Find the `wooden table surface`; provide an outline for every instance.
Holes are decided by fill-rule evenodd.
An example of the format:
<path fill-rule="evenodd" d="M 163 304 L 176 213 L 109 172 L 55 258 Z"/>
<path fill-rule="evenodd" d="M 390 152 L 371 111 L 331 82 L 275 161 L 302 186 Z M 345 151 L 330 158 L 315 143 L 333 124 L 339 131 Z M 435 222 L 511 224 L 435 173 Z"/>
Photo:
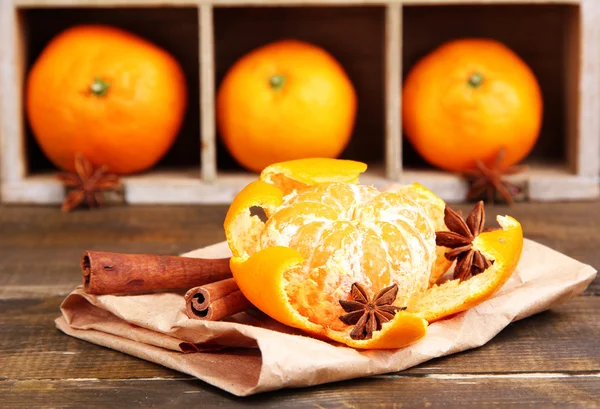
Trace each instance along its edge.
<path fill-rule="evenodd" d="M 114 207 L 63 214 L 55 207 L 33 207 L 0 207 L 0 407 L 165 407 L 238 407 L 255 406 L 263 408 L 414 407 L 481 407 L 484 403 L 497 407 L 600 407 L 600 279 L 595 280 L 584 294 L 559 307 L 512 324 L 483 347 L 432 361 L 402 372 L 295 390 L 285 390 L 244 398 L 237 398 L 191 377 L 133 357 L 70 337 L 57 330 L 54 325 L 62 299 L 80 282 L 79 258 L 84 249 L 126 252 L 177 254 L 223 240 L 222 222 L 226 211 L 225 206 Z M 595 267 L 600 268 L 600 202 L 546 204 L 518 204 L 509 209 L 503 206 L 488 207 L 488 221 L 497 213 L 509 213 L 522 222 L 526 236 Z M 469 206 L 456 206 L 468 210 Z"/>

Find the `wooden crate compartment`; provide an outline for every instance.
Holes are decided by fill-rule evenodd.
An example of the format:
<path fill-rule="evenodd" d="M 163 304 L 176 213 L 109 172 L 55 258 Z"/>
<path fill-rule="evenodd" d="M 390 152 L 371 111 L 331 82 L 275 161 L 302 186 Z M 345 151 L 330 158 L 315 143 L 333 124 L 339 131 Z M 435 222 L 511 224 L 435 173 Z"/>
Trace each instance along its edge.
<path fill-rule="evenodd" d="M 215 49 L 215 68 L 217 88 L 228 69 L 242 56 L 253 49 L 281 39 L 294 39 L 308 42 L 324 48 L 343 66 L 355 88 L 358 96 L 358 109 L 354 130 L 349 144 L 341 157 L 364 161 L 375 167 L 381 168 L 384 162 L 385 80 L 382 75 L 384 68 L 384 25 L 385 7 L 218 7 L 214 11 Z M 228 153 L 219 138 L 217 154 L 217 169 L 227 174 L 244 171 Z"/>
<path fill-rule="evenodd" d="M 20 68 L 21 84 L 17 91 L 21 100 L 26 76 L 34 62 L 51 39 L 65 29 L 78 24 L 108 24 L 138 34 L 170 52 L 182 66 L 186 78 L 189 103 L 184 121 L 173 145 L 167 153 L 149 172 L 125 178 L 127 180 L 138 181 L 162 175 L 175 175 L 179 179 L 199 180 L 201 172 L 201 160 L 199 90 L 199 34 L 198 7 L 123 7 L 117 12 L 111 7 L 48 7 L 20 8 L 16 10 L 16 37 L 20 44 L 18 51 L 22 59 Z M 35 140 L 28 123 L 24 110 L 20 110 L 22 139 L 24 143 L 20 146 L 23 166 L 22 172 L 9 187 L 3 186 L 3 201 L 32 202 L 56 202 L 62 200 L 63 190 L 51 175 L 58 170 L 45 156 Z"/>
<path fill-rule="evenodd" d="M 600 3 L 596 0 L 369 0 L 172 0 L 11 0 L 0 2 L 0 56 L 3 60 L 0 75 L 3 97 L 0 101 L 0 161 L 1 201 L 15 203 L 29 202 L 56 203 L 62 200 L 65 191 L 51 176 L 52 168 L 34 144 L 22 111 L 22 88 L 27 69 L 45 42 L 62 27 L 90 19 L 122 26 L 143 35 L 170 50 L 183 65 L 190 85 L 190 104 L 186 123 L 176 144 L 162 162 L 149 172 L 125 178 L 125 200 L 130 203 L 228 203 L 241 188 L 257 176 L 240 168 L 224 148 L 216 131 L 214 97 L 223 75 L 235 60 L 255 47 L 283 38 L 297 38 L 323 46 L 342 63 L 358 91 L 359 105 L 354 135 L 342 157 L 366 161 L 370 169 L 360 180 L 380 186 L 395 182 L 422 182 L 448 201 L 462 201 L 467 187 L 461 178 L 425 165 L 403 138 L 400 114 L 402 77 L 418 59 L 443 41 L 460 36 L 490 36 L 505 42 L 528 62 L 540 80 L 545 100 L 544 124 L 538 144 L 526 161 L 532 169 L 516 179 L 522 182 L 528 200 L 553 200 L 595 198 L 599 196 L 600 130 L 600 54 L 596 48 L 600 37 Z"/>
<path fill-rule="evenodd" d="M 524 162 L 530 166 L 530 172 L 516 177 L 527 189 L 529 181 L 549 175 L 576 175 L 573 157 L 569 157 L 568 150 L 573 148 L 568 142 L 578 137 L 569 122 L 575 121 L 578 113 L 577 107 L 568 106 L 569 89 L 576 88 L 579 82 L 578 72 L 566 63 L 578 53 L 580 37 L 572 34 L 579 27 L 580 9 L 576 4 L 507 4 L 502 5 L 446 5 L 433 7 L 429 6 L 405 6 L 403 10 L 403 78 L 420 58 L 444 42 L 455 38 L 476 37 L 493 38 L 505 44 L 521 56 L 532 69 L 540 84 L 544 101 L 544 114 L 541 134 L 533 150 Z M 436 191 L 442 190 L 438 183 L 447 186 L 453 178 L 446 174 L 438 175 L 434 168 L 428 165 L 404 138 L 402 163 L 406 178 L 411 177 L 429 185 Z M 447 199 L 460 200 L 467 186 L 457 180 L 450 192 L 443 193 Z"/>

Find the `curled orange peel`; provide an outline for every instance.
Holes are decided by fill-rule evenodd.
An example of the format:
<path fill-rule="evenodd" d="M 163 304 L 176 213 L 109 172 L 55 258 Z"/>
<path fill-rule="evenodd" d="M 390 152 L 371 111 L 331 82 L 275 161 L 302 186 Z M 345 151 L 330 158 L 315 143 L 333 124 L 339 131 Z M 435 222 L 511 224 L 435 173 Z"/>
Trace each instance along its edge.
<path fill-rule="evenodd" d="M 474 307 L 487 299 L 503 286 L 508 280 L 516 268 L 522 252 L 523 242 L 523 234 L 520 222 L 509 216 L 498 216 L 497 220 L 501 227 L 500 229 L 479 234 L 473 242 L 473 248 L 480 251 L 487 258 L 494 261 L 493 266 L 461 283 L 458 279 L 449 281 L 440 285 L 435 285 L 426 291 L 424 295 L 414 306 L 414 312 L 421 316 L 428 321 L 432 322 Z"/>
<path fill-rule="evenodd" d="M 367 165 L 361 162 L 356 161 L 324 158 L 306 158 L 277 163 L 264 168 L 260 175 L 260 180 L 278 186 L 285 195 L 295 189 L 321 183 L 336 181 L 337 182 L 358 183 L 359 175 L 367 170 Z"/>
<path fill-rule="evenodd" d="M 278 207 L 282 204 L 283 194 L 280 189 L 270 184 L 257 180 L 244 187 L 234 199 L 227 212 L 224 224 L 226 239 L 234 256 L 248 255 L 249 248 L 253 247 L 255 241 L 262 230 L 263 224 L 261 220 L 252 216 L 251 211 L 252 207 L 259 207 L 263 209 L 267 216 Z"/>
<path fill-rule="evenodd" d="M 246 259 L 233 257 L 231 261 L 231 270 L 238 285 L 247 299 L 251 301 L 253 305 L 272 318 L 287 325 L 302 329 L 309 333 L 318 337 L 324 336 L 352 347 L 374 349 L 400 348 L 416 341 L 424 336 L 427 328 L 427 321 L 415 314 L 404 312 L 397 313 L 394 319 L 384 324 L 382 330 L 375 332 L 372 338 L 367 340 L 354 340 L 349 338 L 347 334 L 327 328 L 311 322 L 296 311 L 290 302 L 285 291 L 284 275 L 285 271 L 302 263 L 303 258 L 298 251 L 287 247 L 273 246 L 259 251 Z"/>
<path fill-rule="evenodd" d="M 303 258 L 299 252 L 287 247 L 275 246 L 258 251 L 247 259 L 232 257 L 230 264 L 233 275 L 238 285 L 247 299 L 251 301 L 253 305 L 272 318 L 287 325 L 302 329 L 314 335 L 323 334 L 323 328 L 319 325 L 312 323 L 293 308 L 284 290 L 285 286 L 283 277 L 286 270 L 302 263 Z"/>
<path fill-rule="evenodd" d="M 355 162 L 317 159 L 286 162 L 266 168 L 259 180 L 251 183 L 238 194 L 229 208 L 224 225 L 227 240 L 232 251 L 231 267 L 233 275 L 241 291 L 252 304 L 272 318 L 289 326 L 301 329 L 318 338 L 332 340 L 357 349 L 394 349 L 406 346 L 420 339 L 426 334 L 428 324 L 473 307 L 486 300 L 504 285 L 516 268 L 522 251 L 523 235 L 519 222 L 508 216 L 499 216 L 498 221 L 502 229 L 479 234 L 473 242 L 473 247 L 495 263 L 487 270 L 465 281 L 451 280 L 439 285 L 433 285 L 406 311 L 399 312 L 378 331 L 373 332 L 372 337 L 365 340 L 351 339 L 348 332 L 338 331 L 310 321 L 294 308 L 286 291 L 286 272 L 301 265 L 304 259 L 298 251 L 289 247 L 279 246 L 260 248 L 260 232 L 264 227 L 264 223 L 250 212 L 252 207 L 263 207 L 267 216 L 277 210 L 286 194 L 315 184 L 342 180 L 347 183 L 357 183 L 358 176 L 367 166 L 357 166 Z M 424 199 L 433 194 L 422 186 L 414 184 L 419 193 Z M 319 165 L 324 164 L 325 172 L 319 173 Z M 340 167 L 340 172 L 336 173 L 336 162 Z M 285 177 L 278 177 L 276 172 L 281 172 Z"/>

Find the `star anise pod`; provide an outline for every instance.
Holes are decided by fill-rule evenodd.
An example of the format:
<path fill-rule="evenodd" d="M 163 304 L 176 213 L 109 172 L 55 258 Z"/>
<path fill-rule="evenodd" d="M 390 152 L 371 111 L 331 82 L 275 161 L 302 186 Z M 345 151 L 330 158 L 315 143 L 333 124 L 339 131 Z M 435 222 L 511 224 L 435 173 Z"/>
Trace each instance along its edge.
<path fill-rule="evenodd" d="M 489 231 L 494 229 L 484 229 L 485 218 L 484 205 L 482 201 L 479 201 L 468 215 L 465 222 L 459 213 L 446 205 L 444 212 L 444 221 L 447 227 L 451 231 L 440 231 L 436 232 L 436 245 L 446 247 L 452 249 L 445 253 L 445 257 L 450 261 L 456 260 L 454 272 L 454 279 L 459 279 L 463 281 L 470 277 L 478 274 L 484 271 L 494 263 L 489 260 L 478 250 L 473 249 L 472 244 L 473 240 L 483 231 Z"/>
<path fill-rule="evenodd" d="M 95 169 L 91 163 L 85 156 L 80 153 L 76 153 L 74 162 L 75 166 L 75 173 L 67 172 L 58 174 L 57 178 L 70 190 L 63 203 L 61 209 L 64 212 L 69 212 L 77 207 L 85 201 L 90 208 L 102 205 L 104 203 L 102 192 L 105 191 L 115 190 L 120 187 L 120 182 L 117 175 L 106 173 L 106 167 L 104 166 Z"/>
<path fill-rule="evenodd" d="M 391 320 L 398 311 L 405 310 L 407 307 L 399 307 L 392 305 L 396 298 L 398 290 L 397 283 L 382 289 L 370 300 L 365 288 L 360 283 L 353 283 L 351 289 L 351 294 L 352 300 L 339 300 L 339 302 L 346 313 L 338 318 L 345 324 L 355 326 L 350 333 L 351 339 L 361 340 L 371 338 L 374 331 L 381 330 L 382 324 Z"/>
<path fill-rule="evenodd" d="M 520 192 L 519 186 L 505 179 L 503 176 L 517 174 L 528 168 L 524 165 L 511 166 L 506 168 L 502 167 L 506 148 L 502 147 L 497 154 L 493 164 L 488 167 L 482 160 L 475 160 L 475 169 L 466 172 L 462 175 L 469 181 L 470 186 L 466 196 L 467 200 L 476 199 L 485 193 L 485 197 L 489 203 L 494 203 L 495 197 L 499 194 L 509 206 L 514 202 L 513 197 Z"/>

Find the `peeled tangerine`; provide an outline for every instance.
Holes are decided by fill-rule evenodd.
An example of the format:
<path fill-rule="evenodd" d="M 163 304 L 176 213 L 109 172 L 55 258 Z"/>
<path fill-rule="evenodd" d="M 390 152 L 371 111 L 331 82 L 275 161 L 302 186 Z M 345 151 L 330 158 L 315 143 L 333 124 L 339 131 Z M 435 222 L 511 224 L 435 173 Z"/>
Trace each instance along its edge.
<path fill-rule="evenodd" d="M 373 187 L 358 184 L 358 175 L 366 170 L 366 164 L 353 161 L 330 159 L 303 159 L 272 165 L 264 169 L 258 180 L 249 184 L 238 194 L 229 208 L 225 222 L 226 237 L 233 254 L 231 266 L 234 277 L 244 295 L 260 310 L 282 323 L 301 329 L 316 337 L 337 341 L 356 348 L 378 349 L 403 347 L 423 337 L 429 323 L 472 307 L 487 299 L 506 282 L 516 267 L 521 253 L 523 239 L 520 224 L 509 216 L 497 218 L 502 229 L 478 234 L 471 246 L 494 264 L 468 280 L 449 280 L 440 285 L 434 284 L 452 265 L 443 255 L 447 248 L 436 246 L 436 232 L 449 230 L 444 223 L 444 202 L 423 186 L 416 184 L 400 186 L 392 191 L 382 192 Z M 340 300 L 352 309 L 353 299 L 366 296 L 370 301 L 381 290 L 395 284 L 398 292 L 387 295 L 395 309 L 367 336 L 350 336 L 356 322 L 346 323 L 339 318 L 349 311 L 343 309 Z M 355 283 L 366 293 L 360 295 Z"/>

